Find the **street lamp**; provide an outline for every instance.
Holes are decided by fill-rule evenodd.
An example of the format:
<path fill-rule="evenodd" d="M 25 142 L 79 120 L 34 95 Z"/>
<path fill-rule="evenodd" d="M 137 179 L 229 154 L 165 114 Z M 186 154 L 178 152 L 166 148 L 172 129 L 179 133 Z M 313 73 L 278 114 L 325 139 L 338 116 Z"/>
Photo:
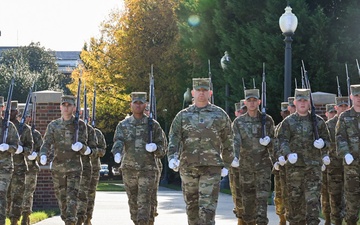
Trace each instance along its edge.
<path fill-rule="evenodd" d="M 229 62 L 230 64 L 230 59 L 229 55 L 227 51 L 225 51 L 223 56 L 220 61 L 222 69 L 225 71 L 228 67 Z M 229 94 L 229 86 L 228 82 L 226 82 L 225 91 L 225 95 L 226 99 L 225 100 L 225 109 L 226 113 L 229 113 L 229 106 L 228 102 Z"/>
<path fill-rule="evenodd" d="M 298 20 L 296 16 L 292 13 L 292 9 L 289 5 L 285 9 L 285 13 L 283 13 L 279 20 L 279 25 L 282 32 L 285 37 L 284 41 L 285 43 L 285 57 L 284 78 L 284 101 L 287 101 L 288 97 L 290 97 L 291 93 L 291 70 L 292 65 L 291 54 L 291 50 L 292 36 L 294 33 L 296 29 L 298 24 Z"/>

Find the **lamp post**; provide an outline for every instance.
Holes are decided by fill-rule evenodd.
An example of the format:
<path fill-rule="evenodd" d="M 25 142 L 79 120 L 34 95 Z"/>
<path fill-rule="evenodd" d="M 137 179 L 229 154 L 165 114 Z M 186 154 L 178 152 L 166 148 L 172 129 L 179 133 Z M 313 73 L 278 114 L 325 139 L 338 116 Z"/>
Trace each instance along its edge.
<path fill-rule="evenodd" d="M 230 64 L 230 59 L 229 55 L 227 51 L 225 51 L 223 56 L 220 61 L 221 65 L 221 66 L 224 72 L 228 67 L 229 62 Z M 228 82 L 226 82 L 225 91 L 225 98 L 226 96 L 225 103 L 225 109 L 226 113 L 229 113 L 229 106 L 228 102 L 229 94 L 229 86 Z"/>
<path fill-rule="evenodd" d="M 287 101 L 288 97 L 290 97 L 291 93 L 291 73 L 292 67 L 291 50 L 292 36 L 294 33 L 296 29 L 298 24 L 298 20 L 296 16 L 292 13 L 292 9 L 289 5 L 285 9 L 285 13 L 283 13 L 279 20 L 279 25 L 282 32 L 285 37 L 284 41 L 285 43 L 285 57 L 284 78 L 284 101 Z"/>

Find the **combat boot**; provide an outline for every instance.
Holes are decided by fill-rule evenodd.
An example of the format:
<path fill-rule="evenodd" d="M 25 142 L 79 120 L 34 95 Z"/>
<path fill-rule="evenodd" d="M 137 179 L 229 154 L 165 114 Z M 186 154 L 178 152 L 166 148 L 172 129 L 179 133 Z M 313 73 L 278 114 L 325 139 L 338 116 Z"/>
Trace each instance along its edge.
<path fill-rule="evenodd" d="M 280 220 L 279 225 L 286 225 L 286 219 L 284 214 L 280 214 L 282 215 L 279 215 Z"/>
<path fill-rule="evenodd" d="M 91 218 L 86 218 L 84 222 L 84 225 L 92 225 L 91 220 Z"/>
<path fill-rule="evenodd" d="M 238 218 L 238 222 L 237 225 L 245 225 L 244 220 L 243 222 L 242 218 Z"/>
<path fill-rule="evenodd" d="M 342 225 L 342 219 L 337 219 L 334 221 L 334 225 Z"/>
<path fill-rule="evenodd" d="M 11 225 L 18 225 L 18 220 L 19 219 L 13 218 L 10 219 Z"/>
<path fill-rule="evenodd" d="M 154 221 L 150 221 L 149 220 L 148 225 L 154 225 Z"/>
<path fill-rule="evenodd" d="M 76 223 L 76 225 L 82 225 L 83 223 L 83 218 L 82 217 L 78 217 L 78 219 Z"/>
<path fill-rule="evenodd" d="M 324 215 L 325 219 L 325 225 L 331 225 L 331 223 L 330 214 L 326 214 Z"/>
<path fill-rule="evenodd" d="M 30 221 L 29 214 L 27 213 L 23 213 L 21 221 L 21 225 L 30 225 Z"/>

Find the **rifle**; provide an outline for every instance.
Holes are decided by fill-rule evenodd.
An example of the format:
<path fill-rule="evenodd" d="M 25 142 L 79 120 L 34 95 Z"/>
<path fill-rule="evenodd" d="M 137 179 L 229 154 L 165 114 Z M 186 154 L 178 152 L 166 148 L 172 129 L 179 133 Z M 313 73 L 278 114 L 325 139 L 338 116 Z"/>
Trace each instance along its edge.
<path fill-rule="evenodd" d="M 261 114 L 262 132 L 262 137 L 263 139 L 266 135 L 266 88 L 265 71 L 265 63 L 263 63 L 263 67 L 262 82 L 262 88 L 261 105 Z"/>
<path fill-rule="evenodd" d="M 337 85 L 338 93 L 338 97 L 342 97 L 341 90 L 339 83 L 338 75 L 337 77 L 336 75 Z"/>
<path fill-rule="evenodd" d="M 155 100 L 154 87 L 154 82 L 153 69 L 153 65 L 151 65 L 150 83 L 149 92 L 149 105 L 150 103 L 149 110 L 148 124 L 149 126 L 149 143 L 152 143 L 153 141 L 153 121 L 155 116 L 155 112 L 154 111 L 156 108 L 155 104 L 156 104 Z"/>
<path fill-rule="evenodd" d="M 31 125 L 31 129 L 33 133 L 35 129 L 36 119 L 36 94 L 33 99 L 32 106 L 32 114 Z"/>
<path fill-rule="evenodd" d="M 305 83 L 307 83 L 305 81 L 303 68 L 301 66 L 301 77 L 302 77 L 301 81 L 302 85 L 302 89 L 305 89 L 306 87 Z"/>
<path fill-rule="evenodd" d="M 74 121 L 75 130 L 74 137 L 74 145 L 77 141 L 78 143 L 79 128 L 79 124 L 80 108 L 80 90 L 81 84 L 81 80 L 79 77 L 79 80 L 77 94 L 76 109 Z"/>
<path fill-rule="evenodd" d="M 351 83 L 350 85 L 350 79 L 349 77 L 347 64 L 345 64 L 346 73 L 347 79 L 347 86 L 348 98 L 348 102 L 350 107 L 352 106 L 352 102 L 350 96 L 351 92 L 350 87 Z"/>
<path fill-rule="evenodd" d="M 92 127 L 96 128 L 95 127 L 96 121 L 96 85 L 94 85 L 93 99 L 92 110 L 92 119 L 91 123 Z"/>
<path fill-rule="evenodd" d="M 319 139 L 318 124 L 318 118 L 317 118 L 315 106 L 313 101 L 311 89 L 310 82 L 308 78 L 308 75 L 304 65 L 304 62 L 302 61 L 303 70 L 304 72 L 304 76 L 306 88 L 310 90 L 310 96 L 311 112 L 311 116 L 313 124 L 313 129 L 315 137 L 315 140 L 317 140 Z"/>
<path fill-rule="evenodd" d="M 244 78 L 242 78 L 243 88 L 244 92 L 246 90 L 245 81 L 244 83 Z"/>
<path fill-rule="evenodd" d="M 84 104 L 83 119 L 85 124 L 88 124 L 88 119 L 89 117 L 87 109 L 87 102 L 86 89 L 85 80 L 84 83 Z"/>
<path fill-rule="evenodd" d="M 30 89 L 28 94 L 26 102 L 23 113 L 21 119 L 19 123 L 19 135 L 21 136 L 22 133 L 24 128 L 24 125 L 26 121 L 27 113 L 29 104 L 31 99 L 33 86 L 36 84 L 33 84 L 33 85 Z"/>
<path fill-rule="evenodd" d="M 214 93 L 212 79 L 211 68 L 210 63 L 210 59 L 208 59 L 208 67 L 209 75 L 208 73 L 209 79 L 210 89 L 213 93 L 211 96 L 211 103 L 214 104 Z"/>
<path fill-rule="evenodd" d="M 357 58 L 356 61 L 359 77 L 360 77 L 360 68 Z"/>
<path fill-rule="evenodd" d="M 6 108 L 5 111 L 3 121 L 3 126 L 2 139 L 2 143 L 6 143 L 10 121 L 10 116 L 11 104 L 12 96 L 14 85 L 14 78 L 12 78 L 8 93 L 7 100 Z"/>
<path fill-rule="evenodd" d="M 295 89 L 299 88 L 297 86 L 297 79 L 295 77 L 294 81 L 295 85 Z"/>
<path fill-rule="evenodd" d="M 253 77 L 253 89 L 256 89 L 255 80 Z"/>

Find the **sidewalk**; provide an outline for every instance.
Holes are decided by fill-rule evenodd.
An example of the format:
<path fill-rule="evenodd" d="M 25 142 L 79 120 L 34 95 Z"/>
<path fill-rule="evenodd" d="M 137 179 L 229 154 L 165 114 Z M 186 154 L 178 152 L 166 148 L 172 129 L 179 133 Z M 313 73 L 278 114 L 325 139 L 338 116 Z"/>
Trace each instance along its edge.
<path fill-rule="evenodd" d="M 126 192 L 97 192 L 95 207 L 92 222 L 93 225 L 114 225 L 118 224 L 127 225 L 132 225 L 133 223 L 130 219 L 129 209 L 128 206 Z M 187 219 L 185 211 L 185 204 L 182 196 L 182 192 L 161 187 L 159 187 L 158 198 L 158 211 L 159 215 L 155 218 L 155 225 L 183 225 L 187 224 Z M 237 225 L 237 220 L 232 212 L 233 206 L 231 195 L 224 194 L 220 193 L 216 216 L 216 225 Z M 64 225 L 64 222 L 60 218 L 60 216 L 56 216 L 37 223 L 35 225 Z M 275 206 L 269 206 L 268 211 L 269 225 L 278 225 L 279 221 L 277 216 L 275 213 Z M 324 224 L 323 219 L 320 224 Z"/>

